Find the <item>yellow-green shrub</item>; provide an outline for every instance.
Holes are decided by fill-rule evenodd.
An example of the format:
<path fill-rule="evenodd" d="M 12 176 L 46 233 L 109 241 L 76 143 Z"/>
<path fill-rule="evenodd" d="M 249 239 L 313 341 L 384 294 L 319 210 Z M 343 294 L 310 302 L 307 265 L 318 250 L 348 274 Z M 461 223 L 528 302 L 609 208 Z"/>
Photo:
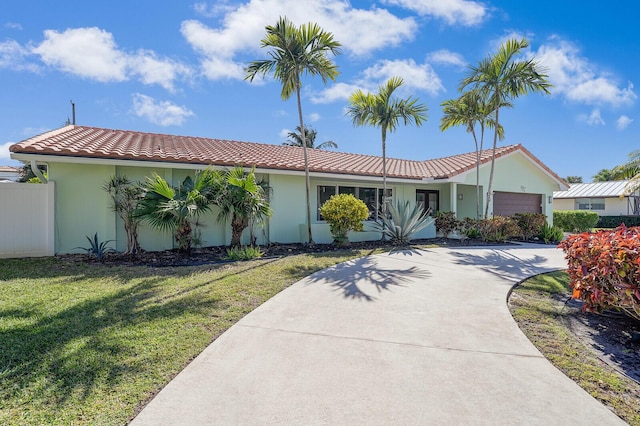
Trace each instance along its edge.
<path fill-rule="evenodd" d="M 351 231 L 363 231 L 363 221 L 369 217 L 369 211 L 365 203 L 350 194 L 339 194 L 333 196 L 321 206 L 320 212 L 324 220 L 329 224 L 331 233 L 334 239 L 335 245 L 348 245 L 348 233 Z"/>

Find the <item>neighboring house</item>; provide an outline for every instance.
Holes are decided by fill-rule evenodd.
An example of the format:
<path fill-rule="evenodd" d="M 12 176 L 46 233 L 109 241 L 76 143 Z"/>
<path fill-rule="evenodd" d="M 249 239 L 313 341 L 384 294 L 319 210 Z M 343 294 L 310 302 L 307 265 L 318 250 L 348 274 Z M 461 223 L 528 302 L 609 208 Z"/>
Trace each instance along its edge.
<path fill-rule="evenodd" d="M 31 164 L 46 165 L 49 179 L 55 183 L 55 240 L 57 253 L 66 253 L 86 243 L 85 235 L 92 235 L 97 232 L 101 240 L 116 240 L 117 250 L 125 249 L 126 239 L 122 225 L 110 206 L 110 197 L 101 187 L 112 175 L 126 175 L 130 180 L 141 181 L 156 172 L 175 185 L 196 171 L 211 167 L 223 169 L 234 166 L 255 167 L 255 172 L 271 186 L 270 198 L 273 214 L 264 227 L 259 244 L 306 242 L 306 213 L 303 150 L 297 147 L 146 133 L 70 125 L 23 141 L 10 147 L 11 157 Z M 475 217 L 475 152 L 426 161 L 387 159 L 389 197 L 393 201 L 410 200 L 436 211 L 455 211 L 458 217 Z M 318 209 L 334 193 L 351 193 L 365 202 L 375 219 L 382 200 L 382 157 L 311 149 L 308 153 L 312 196 L 312 225 L 314 241 L 327 244 L 332 241 L 328 224 L 319 217 Z M 520 144 L 497 148 L 492 215 L 507 215 L 519 212 L 542 212 L 552 221 L 552 195 L 554 191 L 566 189 L 568 185 Z M 199 220 L 204 225 L 200 232 L 205 245 L 227 245 L 230 240 L 230 227 L 216 222 L 214 211 Z M 141 244 L 146 251 L 173 248 L 173 238 L 167 233 L 161 233 L 144 226 L 138 236 Z M 484 188 L 488 180 L 491 152 L 487 150 L 482 152 L 481 182 Z M 380 238 L 379 232 L 367 231 L 350 235 L 352 241 L 372 240 Z M 416 236 L 424 239 L 436 235 L 432 225 Z"/>
<path fill-rule="evenodd" d="M 640 192 L 638 191 L 628 196 L 624 196 L 624 189 L 629 180 L 623 180 L 621 181 L 595 182 L 591 183 L 571 184 L 567 191 L 562 191 L 554 192 L 554 210 L 590 210 L 596 212 L 601 216 L 636 215 L 640 214 Z"/>
<path fill-rule="evenodd" d="M 14 182 L 20 179 L 21 168 L 17 167 L 7 166 L 0 166 L 0 182 Z"/>

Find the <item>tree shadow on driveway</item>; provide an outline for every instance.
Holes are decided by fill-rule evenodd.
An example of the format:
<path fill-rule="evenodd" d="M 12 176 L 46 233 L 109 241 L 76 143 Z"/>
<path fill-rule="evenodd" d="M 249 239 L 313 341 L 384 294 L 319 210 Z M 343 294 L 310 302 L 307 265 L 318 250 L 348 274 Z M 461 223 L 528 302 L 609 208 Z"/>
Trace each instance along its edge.
<path fill-rule="evenodd" d="M 413 281 L 429 279 L 431 275 L 428 271 L 414 266 L 403 268 L 391 268 L 384 265 L 379 256 L 368 256 L 339 264 L 318 272 L 306 278 L 305 281 L 310 284 L 323 284 L 331 287 L 336 291 L 342 293 L 344 298 L 372 302 L 378 298 L 371 293 L 375 293 L 379 296 L 385 291 L 389 291 L 396 286 L 404 286 Z"/>
<path fill-rule="evenodd" d="M 452 250 L 451 254 L 455 259 L 455 263 L 461 265 L 475 266 L 481 270 L 501 278 L 511 281 L 519 281 L 523 279 L 541 273 L 561 269 L 560 267 L 549 264 L 549 257 L 543 254 L 548 250 L 550 255 L 554 249 L 542 246 L 539 253 L 532 253 L 521 250 L 529 247 L 511 246 L 489 248 L 485 247 L 469 248 L 462 250 Z"/>

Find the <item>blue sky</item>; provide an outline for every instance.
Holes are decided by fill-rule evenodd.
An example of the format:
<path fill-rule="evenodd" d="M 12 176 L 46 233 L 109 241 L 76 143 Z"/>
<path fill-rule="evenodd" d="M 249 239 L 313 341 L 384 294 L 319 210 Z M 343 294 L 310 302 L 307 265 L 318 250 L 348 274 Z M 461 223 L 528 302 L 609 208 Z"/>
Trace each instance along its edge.
<path fill-rule="evenodd" d="M 63 125 L 71 115 L 70 99 L 76 103 L 78 124 L 101 127 L 280 144 L 297 124 L 296 100 L 281 101 L 279 83 L 271 80 L 243 82 L 243 67 L 250 61 L 267 57 L 260 45 L 265 25 L 274 24 L 284 14 L 297 24 L 315 21 L 343 44 L 342 54 L 334 59 L 341 72 L 336 82 L 324 86 L 319 78 L 304 80 L 303 107 L 306 122 L 318 131 L 318 141 L 335 140 L 340 151 L 381 155 L 379 129 L 354 127 L 344 114 L 348 95 L 356 88 L 375 91 L 380 83 L 397 74 L 407 81 L 400 96 L 413 95 L 429 107 L 429 119 L 421 128 L 402 127 L 388 137 L 387 156 L 420 160 L 473 151 L 473 138 L 461 128 L 440 133 L 441 102 L 458 96 L 457 86 L 471 64 L 476 64 L 509 37 L 527 37 L 532 44 L 522 57 L 534 57 L 545 67 L 554 86 L 551 96 L 531 95 L 515 100 L 515 107 L 500 114 L 507 136 L 501 144 L 521 143 L 561 176 L 580 175 L 587 181 L 601 168 L 610 168 L 625 161 L 629 152 L 640 148 L 640 112 L 637 87 L 640 70 L 639 28 L 640 4 L 633 0 L 622 0 L 606 4 L 601 1 L 414 0 L 346 1 L 333 0 L 167 1 L 112 0 L 108 2 L 6 0 L 0 19 L 0 164 L 19 164 L 9 159 L 8 145 Z"/>

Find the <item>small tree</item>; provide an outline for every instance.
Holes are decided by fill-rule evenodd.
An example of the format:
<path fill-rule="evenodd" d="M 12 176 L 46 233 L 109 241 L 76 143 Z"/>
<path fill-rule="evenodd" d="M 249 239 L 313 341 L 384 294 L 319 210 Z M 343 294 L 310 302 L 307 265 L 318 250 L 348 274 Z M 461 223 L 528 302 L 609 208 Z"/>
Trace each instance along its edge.
<path fill-rule="evenodd" d="M 351 231 L 363 231 L 363 221 L 369 217 L 369 211 L 366 205 L 363 201 L 356 198 L 351 194 L 339 194 L 333 196 L 321 206 L 320 212 L 324 220 L 328 222 L 330 227 L 330 231 L 334 239 L 334 244 L 338 246 L 345 246 L 349 244 L 348 233 Z"/>
<path fill-rule="evenodd" d="M 218 184 L 218 188 L 214 202 L 220 209 L 218 220 L 225 220 L 231 218 L 232 239 L 230 244 L 232 248 L 240 247 L 242 233 L 249 225 L 252 220 L 258 222 L 271 215 L 271 211 L 265 190 L 257 181 L 254 170 L 245 173 L 242 167 L 235 167 L 224 174 Z"/>
<path fill-rule="evenodd" d="M 140 248 L 138 240 L 138 227 L 142 219 L 136 214 L 136 210 L 144 192 L 141 186 L 132 182 L 125 176 L 113 176 L 103 185 L 103 189 L 112 197 L 112 208 L 122 220 L 127 239 L 127 247 L 126 254 L 134 254 L 139 252 Z"/>

